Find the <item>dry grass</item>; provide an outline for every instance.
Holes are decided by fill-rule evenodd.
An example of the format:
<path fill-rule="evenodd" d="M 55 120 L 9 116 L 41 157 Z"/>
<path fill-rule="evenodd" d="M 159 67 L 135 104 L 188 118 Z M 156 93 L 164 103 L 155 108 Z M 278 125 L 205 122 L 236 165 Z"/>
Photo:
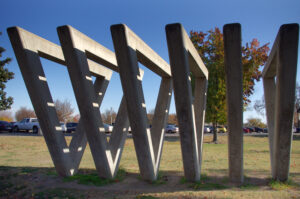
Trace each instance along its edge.
<path fill-rule="evenodd" d="M 86 185 L 81 185 L 74 189 L 76 182 L 65 182 L 55 174 L 52 161 L 48 151 L 43 137 L 33 136 L 0 136 L 0 176 L 5 175 L 6 177 L 0 178 L 0 190 L 0 196 L 8 196 L 11 194 L 18 197 L 27 197 L 32 196 L 36 198 L 49 198 L 56 196 L 66 198 L 85 198 L 88 194 L 90 198 L 101 196 L 105 198 L 136 198 L 235 198 L 239 197 L 246 198 L 300 198 L 300 140 L 294 140 L 292 144 L 292 148 L 290 170 L 290 182 L 292 182 L 292 186 L 287 185 L 280 185 L 281 189 L 275 189 L 271 187 L 275 184 L 270 179 L 269 147 L 266 137 L 256 137 L 248 136 L 244 138 L 244 159 L 245 183 L 243 186 L 237 187 L 228 182 L 227 173 L 228 171 L 227 136 L 219 136 L 220 144 L 211 144 L 212 136 L 206 136 L 204 141 L 202 173 L 205 174 L 202 182 L 198 184 L 185 183 L 182 179 L 183 173 L 183 169 L 180 145 L 179 141 L 165 141 L 160 168 L 164 183 L 155 183 L 151 184 L 141 181 L 138 176 L 139 170 L 133 143 L 131 138 L 127 140 L 120 165 L 121 168 L 128 173 L 124 180 L 108 187 L 97 188 Z M 95 172 L 95 168 L 89 148 L 87 147 L 80 166 L 81 170 L 87 170 L 90 172 Z M 52 189 L 40 185 L 35 186 L 32 179 L 42 179 L 45 185 L 53 183 Z M 55 190 L 61 195 L 55 195 Z M 25 182 L 31 182 L 31 185 L 26 184 Z M 67 137 L 68 143 L 71 137 Z M 136 187 L 136 185 L 142 186 L 142 188 Z M 115 191 L 105 191 L 106 189 Z M 114 186 L 119 188 L 115 190 Z M 64 189 L 63 193 L 60 189 Z"/>

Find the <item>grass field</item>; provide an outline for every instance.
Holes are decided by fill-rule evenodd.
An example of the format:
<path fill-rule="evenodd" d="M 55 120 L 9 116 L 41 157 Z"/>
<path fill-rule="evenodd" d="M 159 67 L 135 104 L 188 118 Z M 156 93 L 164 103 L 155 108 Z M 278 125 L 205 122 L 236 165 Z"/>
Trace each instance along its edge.
<path fill-rule="evenodd" d="M 292 145 L 292 149 L 290 169 L 290 180 L 286 183 L 281 183 L 271 180 L 270 169 L 268 138 L 247 136 L 244 137 L 244 163 L 245 183 L 241 186 L 236 186 L 230 183 L 227 176 L 228 170 L 227 136 L 219 136 L 219 144 L 210 143 L 212 136 L 205 136 L 203 151 L 202 181 L 198 183 L 190 183 L 186 182 L 183 176 L 183 167 L 179 141 L 165 141 L 160 168 L 160 176 L 158 180 L 154 182 L 144 182 L 139 176 L 139 170 L 132 139 L 127 139 L 121 161 L 120 166 L 120 171 L 117 179 L 108 181 L 98 178 L 89 148 L 87 147 L 80 166 L 79 174 L 74 177 L 68 178 L 64 178 L 57 176 L 50 156 L 43 137 L 33 136 L 0 136 L 0 198 L 300 198 L 300 139 L 294 139 Z M 68 142 L 71 137 L 67 137 Z"/>

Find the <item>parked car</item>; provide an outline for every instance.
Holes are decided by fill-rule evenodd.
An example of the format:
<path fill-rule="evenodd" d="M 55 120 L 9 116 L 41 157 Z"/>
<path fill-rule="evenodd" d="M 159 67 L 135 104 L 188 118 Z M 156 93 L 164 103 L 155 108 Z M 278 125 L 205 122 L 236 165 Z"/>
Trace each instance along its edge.
<path fill-rule="evenodd" d="M 110 124 L 103 123 L 105 131 L 105 133 L 111 133 L 113 130 L 113 126 L 109 125 Z"/>
<path fill-rule="evenodd" d="M 69 133 L 75 132 L 76 128 L 78 124 L 79 123 L 74 122 L 70 122 L 66 124 L 66 128 L 67 128 L 66 132 Z"/>
<path fill-rule="evenodd" d="M 25 118 L 19 122 L 16 122 L 13 127 L 13 131 L 16 132 L 20 131 L 24 131 L 28 132 L 31 131 L 35 134 L 37 134 L 40 127 L 38 122 L 37 118 Z"/>
<path fill-rule="evenodd" d="M 300 133 L 300 128 L 296 128 L 296 133 Z"/>
<path fill-rule="evenodd" d="M 204 133 L 211 133 L 211 127 L 209 126 L 204 126 Z"/>
<path fill-rule="evenodd" d="M 249 130 L 249 134 L 250 133 L 254 132 L 254 128 L 252 127 L 243 127 L 246 128 Z"/>
<path fill-rule="evenodd" d="M 264 128 L 263 131 L 264 133 L 268 133 L 268 129 L 266 128 Z"/>
<path fill-rule="evenodd" d="M 6 121 L 0 121 L 0 131 L 4 131 L 11 132 L 12 131 L 12 127 L 13 127 L 11 123 Z"/>
<path fill-rule="evenodd" d="M 263 129 L 259 127 L 253 127 L 254 131 L 254 132 L 261 133 L 263 132 Z"/>
<path fill-rule="evenodd" d="M 217 133 L 226 133 L 227 131 L 227 129 L 223 126 L 217 126 Z"/>
<path fill-rule="evenodd" d="M 165 129 L 165 132 L 168 133 L 175 133 L 179 132 L 179 129 L 176 125 L 172 124 L 168 124 Z"/>
<path fill-rule="evenodd" d="M 246 133 L 250 133 L 250 132 L 249 128 L 245 127 L 243 127 L 243 132 Z"/>
<path fill-rule="evenodd" d="M 66 133 L 67 129 L 66 124 L 64 122 L 60 122 L 60 123 L 62 130 L 63 133 Z"/>

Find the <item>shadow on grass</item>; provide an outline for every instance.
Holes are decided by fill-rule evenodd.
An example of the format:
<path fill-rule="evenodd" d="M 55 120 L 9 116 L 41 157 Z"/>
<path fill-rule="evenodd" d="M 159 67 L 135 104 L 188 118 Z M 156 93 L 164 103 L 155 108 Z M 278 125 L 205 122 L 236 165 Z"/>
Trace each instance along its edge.
<path fill-rule="evenodd" d="M 233 189 L 242 191 L 245 190 L 254 190 L 267 187 L 271 190 L 274 189 L 278 190 L 300 188 L 290 181 L 286 184 L 280 184 L 272 182 L 270 178 L 258 178 L 245 176 L 244 184 L 240 185 L 230 183 L 227 175 L 227 170 L 209 170 L 208 173 L 216 175 L 210 175 L 202 174 L 200 183 L 187 182 L 183 176 L 182 172 L 168 171 L 161 171 L 157 180 L 152 182 L 148 182 L 141 179 L 139 174 L 127 172 L 123 169 L 120 169 L 115 179 L 103 179 L 98 177 L 96 170 L 92 169 L 80 169 L 78 173 L 74 176 L 65 178 L 58 176 L 54 168 L 20 167 L 10 167 L 0 166 L 0 198 L 10 197 L 17 198 L 27 198 L 34 195 L 34 198 L 84 198 L 89 191 L 93 191 L 100 194 L 113 194 L 141 194 L 140 198 L 152 198 L 151 193 L 186 191 L 229 190 Z M 51 187 L 49 190 L 49 183 Z M 278 188 L 273 188 L 277 186 Z"/>

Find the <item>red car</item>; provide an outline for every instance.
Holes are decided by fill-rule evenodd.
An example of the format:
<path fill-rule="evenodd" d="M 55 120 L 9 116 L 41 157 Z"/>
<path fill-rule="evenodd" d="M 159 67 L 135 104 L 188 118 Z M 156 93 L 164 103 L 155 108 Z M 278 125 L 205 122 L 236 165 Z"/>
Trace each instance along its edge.
<path fill-rule="evenodd" d="M 251 132 L 249 128 L 245 127 L 243 127 L 243 132 L 246 133 L 250 133 Z"/>

